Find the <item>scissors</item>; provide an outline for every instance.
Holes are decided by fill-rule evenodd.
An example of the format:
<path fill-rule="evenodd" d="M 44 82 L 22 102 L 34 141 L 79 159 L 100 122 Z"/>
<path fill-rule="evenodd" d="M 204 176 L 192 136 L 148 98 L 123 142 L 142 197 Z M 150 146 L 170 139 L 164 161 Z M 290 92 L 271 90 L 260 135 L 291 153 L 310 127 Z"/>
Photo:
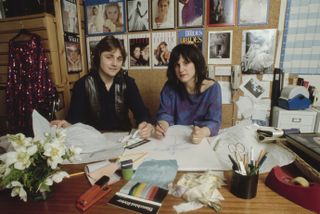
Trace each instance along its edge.
<path fill-rule="evenodd" d="M 242 156 L 245 152 L 245 146 L 241 143 L 230 143 L 228 146 L 228 148 L 230 152 L 231 153 L 232 153 L 237 161 L 241 160 L 241 154 Z"/>

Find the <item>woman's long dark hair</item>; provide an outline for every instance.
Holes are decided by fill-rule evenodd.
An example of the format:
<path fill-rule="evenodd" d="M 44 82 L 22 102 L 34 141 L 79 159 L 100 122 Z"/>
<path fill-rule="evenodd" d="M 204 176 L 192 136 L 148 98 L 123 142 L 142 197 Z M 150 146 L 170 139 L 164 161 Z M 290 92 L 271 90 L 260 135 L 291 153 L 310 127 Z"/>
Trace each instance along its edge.
<path fill-rule="evenodd" d="M 176 75 L 175 71 L 175 67 L 181 56 L 188 62 L 194 63 L 195 69 L 195 93 L 200 95 L 201 89 L 201 85 L 204 79 L 208 79 L 208 73 L 206 63 L 201 51 L 195 45 L 191 44 L 180 44 L 174 47 L 170 55 L 167 72 L 167 76 L 168 80 L 167 82 L 173 89 L 177 91 L 182 98 L 185 99 L 189 97 L 186 89 L 183 83 L 180 82 Z"/>

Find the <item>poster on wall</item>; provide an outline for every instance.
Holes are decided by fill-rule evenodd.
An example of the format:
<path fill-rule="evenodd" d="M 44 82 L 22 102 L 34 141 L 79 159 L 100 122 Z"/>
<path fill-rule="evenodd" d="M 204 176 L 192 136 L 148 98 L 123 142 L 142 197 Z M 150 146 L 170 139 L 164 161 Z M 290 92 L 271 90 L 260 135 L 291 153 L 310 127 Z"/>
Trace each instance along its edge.
<path fill-rule="evenodd" d="M 209 31 L 208 34 L 208 64 L 231 64 L 232 58 L 232 31 Z"/>
<path fill-rule="evenodd" d="M 226 26 L 235 25 L 235 20 L 236 4 L 236 0 L 207 0 L 207 22 L 208 26 Z"/>
<path fill-rule="evenodd" d="M 239 0 L 238 3 L 238 25 L 260 25 L 267 24 L 268 22 L 269 4 L 269 0 Z"/>
<path fill-rule="evenodd" d="M 188 29 L 184 30 L 179 30 L 178 33 L 178 44 L 182 43 L 183 44 L 193 44 L 198 47 L 202 52 L 203 48 L 204 32 L 204 30 L 202 29 L 191 29 L 187 30 Z"/>
<path fill-rule="evenodd" d="M 150 58 L 151 54 L 150 39 L 150 34 L 148 33 L 144 33 L 142 34 L 129 34 L 128 37 L 128 42 L 130 53 L 129 68 L 132 69 L 147 69 L 151 68 L 151 62 Z"/>
<path fill-rule="evenodd" d="M 138 31 L 145 31 L 149 30 L 149 14 L 148 10 L 149 6 L 149 1 L 147 0 L 128 0 L 127 3 L 127 8 L 128 30 L 129 32 Z"/>
<path fill-rule="evenodd" d="M 87 54 L 88 70 L 90 70 L 92 66 L 94 51 L 95 48 L 98 43 L 104 36 L 90 36 L 92 37 L 87 37 L 86 41 L 87 45 Z M 118 34 L 120 35 L 115 34 L 114 37 L 120 40 L 126 51 L 126 53 L 128 53 L 127 36 L 128 35 L 122 34 Z M 128 55 L 125 61 L 122 68 L 124 69 L 128 69 Z"/>
<path fill-rule="evenodd" d="M 79 34 L 79 25 L 78 20 L 77 7 L 76 0 L 62 0 L 61 3 L 62 12 L 63 28 L 64 32 L 74 33 L 75 34 Z"/>
<path fill-rule="evenodd" d="M 179 0 L 178 3 L 178 27 L 199 27 L 203 25 L 203 21 L 204 13 L 203 14 L 204 8 L 204 0 Z"/>
<path fill-rule="evenodd" d="M 126 27 L 125 26 L 125 0 L 107 0 L 103 1 L 99 0 L 84 0 L 85 6 L 85 13 L 86 29 L 87 35 L 109 34 L 116 33 L 120 33 L 125 32 Z"/>
<path fill-rule="evenodd" d="M 169 62 L 171 51 L 176 45 L 176 32 L 169 32 L 165 31 L 167 32 L 158 32 L 152 33 L 152 50 L 153 60 L 152 62 L 153 68 L 166 68 Z"/>
<path fill-rule="evenodd" d="M 243 31 L 242 40 L 241 68 L 242 72 L 248 74 L 256 74 L 261 73 L 265 74 L 273 72 L 272 68 L 274 61 L 275 50 L 276 36 L 276 29 L 263 29 L 259 30 L 251 30 Z"/>
<path fill-rule="evenodd" d="M 77 73 L 81 71 L 82 69 L 81 53 L 80 44 L 80 39 L 79 37 L 74 35 L 74 34 L 65 33 L 64 37 L 65 43 L 66 52 L 67 62 L 67 67 L 68 73 Z"/>
<path fill-rule="evenodd" d="M 173 0 L 152 0 L 152 6 L 151 4 L 152 10 L 152 29 L 171 29 L 175 27 L 175 10 L 174 5 L 175 7 L 175 1 Z"/>

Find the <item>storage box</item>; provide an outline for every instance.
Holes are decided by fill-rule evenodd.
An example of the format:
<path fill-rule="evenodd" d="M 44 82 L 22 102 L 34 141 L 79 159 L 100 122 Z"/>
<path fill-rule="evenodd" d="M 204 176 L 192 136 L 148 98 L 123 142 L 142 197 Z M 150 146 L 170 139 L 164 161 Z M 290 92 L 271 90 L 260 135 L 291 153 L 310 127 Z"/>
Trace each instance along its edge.
<path fill-rule="evenodd" d="M 300 133 L 314 132 L 315 125 L 317 114 L 318 113 L 312 110 L 313 109 L 299 110 L 289 110 L 283 109 L 277 106 L 276 105 L 273 109 L 272 122 L 272 126 L 282 129 L 296 128 L 300 129 Z"/>

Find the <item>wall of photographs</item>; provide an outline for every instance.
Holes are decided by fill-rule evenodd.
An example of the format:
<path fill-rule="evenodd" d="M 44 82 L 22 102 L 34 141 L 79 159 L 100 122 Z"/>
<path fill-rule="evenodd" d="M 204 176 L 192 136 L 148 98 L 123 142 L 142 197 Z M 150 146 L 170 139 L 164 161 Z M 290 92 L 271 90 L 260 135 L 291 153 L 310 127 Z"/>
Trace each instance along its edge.
<path fill-rule="evenodd" d="M 193 43 L 201 49 L 207 61 L 210 76 L 220 81 L 223 88 L 230 88 L 230 79 L 232 65 L 240 65 L 242 73 L 242 82 L 253 85 L 252 90 L 248 90 L 242 85 L 241 90 L 237 91 L 223 90 L 225 94 L 223 102 L 225 111 L 226 124 L 228 126 L 235 124 L 237 115 L 235 101 L 235 97 L 248 94 L 249 98 L 255 103 L 263 99 L 269 98 L 271 81 L 261 81 L 264 76 L 272 75 L 276 49 L 278 20 L 280 8 L 280 1 L 276 0 L 145 0 L 84 0 L 84 26 L 86 34 L 88 70 L 92 60 L 92 52 L 95 46 L 105 35 L 112 34 L 123 41 L 129 57 L 124 66 L 136 80 L 140 88 L 147 91 L 146 95 L 146 104 L 151 106 L 151 114 L 155 113 L 158 107 L 159 92 L 166 79 L 165 73 L 171 51 L 174 46 L 180 43 Z M 263 123 L 267 123 L 266 119 L 259 116 L 258 120 L 263 120 Z M 155 78 L 159 83 L 150 84 Z M 231 114 L 231 118 L 226 115 Z"/>

